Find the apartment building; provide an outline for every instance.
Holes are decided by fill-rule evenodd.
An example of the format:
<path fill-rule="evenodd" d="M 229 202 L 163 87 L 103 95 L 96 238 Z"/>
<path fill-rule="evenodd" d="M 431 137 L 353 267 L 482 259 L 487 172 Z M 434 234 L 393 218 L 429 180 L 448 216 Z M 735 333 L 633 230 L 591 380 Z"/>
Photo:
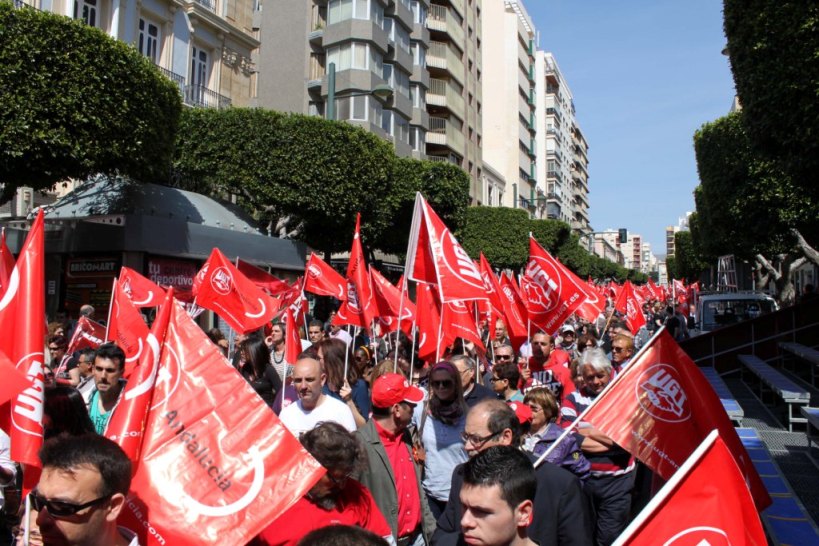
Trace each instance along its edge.
<path fill-rule="evenodd" d="M 24 4 L 79 20 L 133 46 L 142 54 L 154 62 L 163 74 L 178 84 L 185 103 L 191 106 L 222 108 L 232 105 L 243 106 L 250 104 L 254 92 L 256 68 L 252 60 L 254 51 L 260 46 L 253 29 L 254 0 L 25 0 Z"/>
<path fill-rule="evenodd" d="M 572 197 L 571 204 L 572 213 L 571 226 L 580 236 L 588 235 L 593 231 L 590 224 L 589 210 L 588 159 L 588 144 L 574 116 L 574 105 L 573 100 L 572 102 L 571 149 L 572 153 L 570 166 L 571 186 L 571 193 Z"/>
<path fill-rule="evenodd" d="M 535 180 L 535 30 L 533 24 L 522 2 L 515 0 L 486 0 L 483 13 L 484 38 L 482 52 L 484 68 L 483 79 L 484 117 L 483 161 L 504 178 L 507 187 L 502 202 L 503 206 L 527 209 L 533 217 L 545 217 L 545 186 L 537 187 Z"/>

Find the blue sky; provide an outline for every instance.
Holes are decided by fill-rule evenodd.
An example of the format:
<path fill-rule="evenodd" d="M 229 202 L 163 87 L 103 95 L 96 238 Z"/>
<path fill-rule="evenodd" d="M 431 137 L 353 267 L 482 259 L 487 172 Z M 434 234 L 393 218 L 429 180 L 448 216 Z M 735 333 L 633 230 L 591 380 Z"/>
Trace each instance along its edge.
<path fill-rule="evenodd" d="M 539 33 L 539 48 L 553 53 L 573 95 L 578 122 L 589 143 L 590 220 L 595 231 L 623 227 L 642 235 L 656 254 L 665 254 L 665 225 L 676 225 L 678 217 L 694 208 L 692 192 L 698 183 L 692 136 L 702 124 L 727 114 L 733 101 L 734 87 L 728 60 L 721 52 L 726 43 L 722 29 L 722 1 L 716 0 L 527 0 L 523 1 Z"/>

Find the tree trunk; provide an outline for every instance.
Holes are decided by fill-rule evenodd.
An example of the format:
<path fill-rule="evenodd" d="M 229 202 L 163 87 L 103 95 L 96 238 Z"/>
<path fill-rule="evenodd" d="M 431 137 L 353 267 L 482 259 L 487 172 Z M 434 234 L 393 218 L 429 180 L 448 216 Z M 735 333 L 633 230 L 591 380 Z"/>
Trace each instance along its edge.
<path fill-rule="evenodd" d="M 804 254 L 805 258 L 814 264 L 819 266 L 819 252 L 815 249 L 809 244 L 807 242 L 802 235 L 798 230 L 794 228 L 790 231 L 797 238 L 797 244 Z"/>

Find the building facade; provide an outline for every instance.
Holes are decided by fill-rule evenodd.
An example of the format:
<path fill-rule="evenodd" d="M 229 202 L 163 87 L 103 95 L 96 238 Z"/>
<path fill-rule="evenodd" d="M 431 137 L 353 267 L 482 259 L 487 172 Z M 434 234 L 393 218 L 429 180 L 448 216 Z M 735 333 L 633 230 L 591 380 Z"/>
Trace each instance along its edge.
<path fill-rule="evenodd" d="M 503 206 L 525 208 L 535 217 L 544 217 L 545 205 L 544 186 L 537 187 L 535 175 L 536 134 L 535 119 L 535 31 L 531 20 L 522 3 L 516 0 L 487 0 L 483 11 L 484 23 L 483 61 L 484 65 L 483 92 L 485 101 L 483 109 L 485 133 L 483 143 L 483 161 L 503 176 L 510 191 L 506 191 L 502 202 Z"/>

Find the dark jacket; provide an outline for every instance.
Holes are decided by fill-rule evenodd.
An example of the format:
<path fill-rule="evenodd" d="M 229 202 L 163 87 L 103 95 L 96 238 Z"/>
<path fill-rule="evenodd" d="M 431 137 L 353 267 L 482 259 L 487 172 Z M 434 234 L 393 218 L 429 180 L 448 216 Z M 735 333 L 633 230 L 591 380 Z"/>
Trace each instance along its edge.
<path fill-rule="evenodd" d="M 497 399 L 497 396 L 495 392 L 489 389 L 478 382 L 475 382 L 472 389 L 468 394 L 464 395 L 464 400 L 469 408 L 473 407 L 482 400 L 491 398 L 492 399 Z"/>
<path fill-rule="evenodd" d="M 593 544 L 592 536 L 594 527 L 589 511 L 589 504 L 581 488 L 579 480 L 569 472 L 550 463 L 544 463 L 536 469 L 537 487 L 534 503 L 533 520 L 528 529 L 528 536 L 540 545 L 570 545 L 587 546 Z M 462 510 L 459 495 L 463 482 L 463 464 L 456 467 L 453 475 L 449 499 L 446 508 L 437 521 L 437 527 L 432 538 L 432 546 L 453 546 L 465 544 L 461 532 L 460 521 Z"/>
<path fill-rule="evenodd" d="M 376 429 L 374 419 L 370 419 L 364 426 L 356 431 L 356 435 L 360 438 L 367 454 L 368 460 L 368 466 L 358 477 L 358 481 L 369 489 L 375 501 L 391 528 L 393 536 L 397 538 L 397 528 L 398 506 L 394 475 L 392 467 Z M 428 545 L 435 527 L 435 521 L 429 507 L 428 502 L 421 483 L 421 472 L 423 467 L 415 464 L 416 481 L 421 501 L 422 514 L 421 523 L 425 540 Z M 405 431 L 403 435 L 404 442 L 412 459 L 412 445 L 409 432 Z"/>

